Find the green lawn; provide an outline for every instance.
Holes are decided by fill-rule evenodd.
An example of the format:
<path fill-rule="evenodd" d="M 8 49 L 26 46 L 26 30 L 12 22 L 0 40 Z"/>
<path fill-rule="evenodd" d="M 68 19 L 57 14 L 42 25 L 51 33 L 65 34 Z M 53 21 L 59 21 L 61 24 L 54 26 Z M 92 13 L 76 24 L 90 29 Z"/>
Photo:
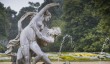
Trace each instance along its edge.
<path fill-rule="evenodd" d="M 60 53 L 50 52 L 52 53 L 47 53 L 47 54 L 51 60 L 52 61 L 59 61 L 57 60 L 62 61 L 110 61 L 110 58 L 107 58 L 106 55 L 94 54 L 94 53 L 80 52 L 74 52 L 76 53 L 70 52 L 68 52 L 64 53 L 66 52 Z M 1 59 L 0 60 L 2 62 L 6 61 L 10 61 L 11 57 L 10 59 L 10 56 L 4 54 L 0 54 L 0 58 L 2 58 L 5 58 L 1 60 Z"/>

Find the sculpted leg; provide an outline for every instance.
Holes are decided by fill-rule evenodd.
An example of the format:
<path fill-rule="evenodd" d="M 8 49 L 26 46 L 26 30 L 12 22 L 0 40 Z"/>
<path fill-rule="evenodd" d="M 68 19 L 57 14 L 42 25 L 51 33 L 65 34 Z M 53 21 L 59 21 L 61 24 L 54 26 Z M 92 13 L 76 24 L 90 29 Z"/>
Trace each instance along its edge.
<path fill-rule="evenodd" d="M 17 54 L 16 64 L 24 64 L 23 61 L 23 55 L 21 51 L 21 48 L 19 48 Z"/>
<path fill-rule="evenodd" d="M 51 62 L 47 55 L 44 54 L 42 58 L 44 60 L 45 64 L 51 64 Z"/>
<path fill-rule="evenodd" d="M 23 59 L 24 57 L 25 64 L 30 64 L 30 54 L 29 43 L 28 39 L 22 35 L 20 38 L 21 53 L 23 54 Z"/>
<path fill-rule="evenodd" d="M 37 55 L 33 61 L 33 64 L 35 64 L 42 58 L 43 54 L 43 53 L 40 48 L 36 41 L 32 42 L 31 41 L 30 47 L 33 52 Z"/>
<path fill-rule="evenodd" d="M 24 45 L 22 48 L 22 52 L 25 60 L 25 64 L 30 64 L 30 57 L 29 46 L 28 45 Z"/>
<path fill-rule="evenodd" d="M 49 60 L 47 56 L 46 58 L 46 56 L 41 50 L 39 46 L 36 41 L 35 41 L 31 43 L 30 46 L 31 49 L 35 54 L 36 52 L 36 56 L 37 55 L 33 61 L 33 64 L 35 64 L 42 58 L 46 63 L 47 64 L 51 64 L 50 60 Z"/>

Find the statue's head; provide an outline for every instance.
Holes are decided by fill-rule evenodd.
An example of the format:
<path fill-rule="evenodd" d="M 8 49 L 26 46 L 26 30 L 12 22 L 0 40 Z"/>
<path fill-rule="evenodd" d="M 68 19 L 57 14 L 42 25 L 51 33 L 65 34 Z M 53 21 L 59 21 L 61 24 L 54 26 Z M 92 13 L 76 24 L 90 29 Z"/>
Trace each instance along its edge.
<path fill-rule="evenodd" d="M 51 13 L 47 10 L 44 14 L 44 19 L 45 21 L 49 21 L 51 17 Z"/>
<path fill-rule="evenodd" d="M 50 35 L 57 36 L 61 35 L 61 29 L 58 27 L 53 27 L 52 29 L 48 29 L 49 32 L 48 32 Z"/>

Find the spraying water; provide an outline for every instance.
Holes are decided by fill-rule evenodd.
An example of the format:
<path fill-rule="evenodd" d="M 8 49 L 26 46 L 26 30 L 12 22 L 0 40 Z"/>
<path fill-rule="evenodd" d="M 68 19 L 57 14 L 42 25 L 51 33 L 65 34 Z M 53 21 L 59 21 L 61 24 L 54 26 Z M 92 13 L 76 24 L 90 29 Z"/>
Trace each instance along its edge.
<path fill-rule="evenodd" d="M 101 52 L 100 53 L 101 55 L 104 54 L 104 49 L 107 44 L 107 43 L 109 40 L 109 38 L 106 38 L 102 46 Z M 101 61 L 101 57 L 99 63 L 97 64 L 102 64 L 100 61 Z"/>
<path fill-rule="evenodd" d="M 70 38 L 70 42 L 69 43 L 71 44 L 71 48 L 75 48 L 74 47 L 72 38 L 73 37 L 67 34 L 63 37 L 62 43 L 61 43 L 58 55 L 59 56 L 60 56 L 63 45 L 66 38 L 66 37 Z M 58 58 L 58 63 L 59 61 L 59 57 Z"/>
<path fill-rule="evenodd" d="M 109 40 L 109 38 L 106 38 L 104 43 L 103 44 L 100 54 L 103 54 L 104 49 L 107 44 L 107 43 Z"/>

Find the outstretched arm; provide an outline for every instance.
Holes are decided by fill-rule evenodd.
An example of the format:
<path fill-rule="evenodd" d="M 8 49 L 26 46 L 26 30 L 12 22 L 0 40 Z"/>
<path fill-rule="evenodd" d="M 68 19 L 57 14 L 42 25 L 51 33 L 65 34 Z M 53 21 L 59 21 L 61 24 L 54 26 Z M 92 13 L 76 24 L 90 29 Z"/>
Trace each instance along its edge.
<path fill-rule="evenodd" d="M 44 12 L 50 8 L 55 6 L 59 6 L 59 3 L 52 3 L 48 4 L 42 9 L 41 10 L 38 14 L 39 16 L 40 14 L 40 16 L 44 14 Z"/>
<path fill-rule="evenodd" d="M 39 39 L 43 40 L 47 42 L 51 42 L 51 40 L 42 34 L 38 29 L 35 23 L 34 23 L 30 25 L 31 27 L 35 32 L 35 33 Z"/>
<path fill-rule="evenodd" d="M 22 26 L 21 22 L 27 17 L 30 15 L 32 15 L 36 13 L 34 12 L 28 12 L 22 16 L 18 22 L 18 31 L 21 31 L 22 30 Z"/>
<path fill-rule="evenodd" d="M 25 12 L 27 13 L 23 15 L 18 22 L 18 34 L 15 39 L 18 39 L 22 30 L 22 21 L 27 17 L 30 15 L 32 15 L 36 13 L 34 12 Z"/>

